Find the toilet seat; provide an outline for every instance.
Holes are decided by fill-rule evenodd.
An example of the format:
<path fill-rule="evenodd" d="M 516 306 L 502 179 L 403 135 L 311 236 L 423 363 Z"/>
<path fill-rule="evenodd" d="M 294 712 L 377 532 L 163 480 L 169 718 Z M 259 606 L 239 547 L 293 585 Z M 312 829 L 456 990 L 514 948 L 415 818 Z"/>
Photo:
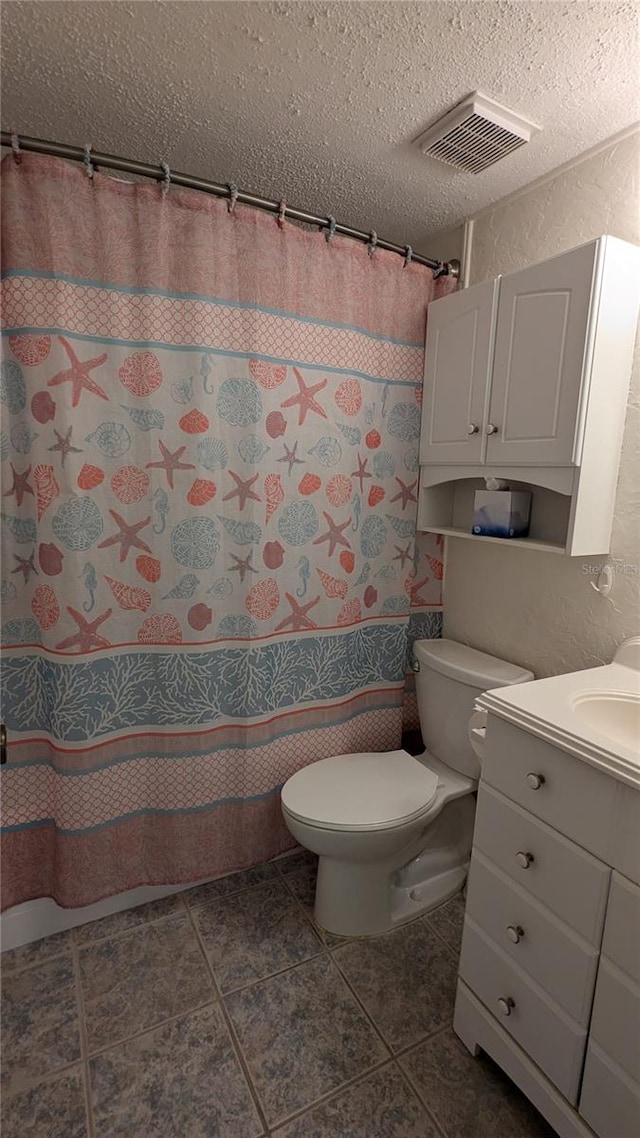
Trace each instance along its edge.
<path fill-rule="evenodd" d="M 297 772 L 286 783 L 282 791 L 282 806 L 295 818 L 317 828 L 346 831 L 359 831 L 388 829 L 409 822 L 427 811 L 435 798 L 438 787 L 438 776 L 403 750 L 378 753 L 370 752 L 335 756 L 315 762 Z"/>

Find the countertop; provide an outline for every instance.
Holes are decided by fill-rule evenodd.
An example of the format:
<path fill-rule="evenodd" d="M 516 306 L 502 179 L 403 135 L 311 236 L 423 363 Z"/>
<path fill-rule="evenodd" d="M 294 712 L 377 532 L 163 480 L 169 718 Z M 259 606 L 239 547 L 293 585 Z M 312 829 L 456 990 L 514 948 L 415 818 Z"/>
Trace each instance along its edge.
<path fill-rule="evenodd" d="M 499 716 L 640 790 L 640 666 L 640 636 L 626 642 L 618 650 L 612 664 L 488 691 L 477 698 L 476 704 L 478 708 Z M 620 717 L 617 723 L 615 711 L 609 725 L 614 734 L 600 730 L 584 720 L 585 696 L 587 701 L 593 698 L 617 697 Z M 635 737 L 627 738 L 630 723 Z M 627 724 L 626 729 L 622 721 L 623 714 Z M 619 726 L 619 738 L 615 737 Z"/>

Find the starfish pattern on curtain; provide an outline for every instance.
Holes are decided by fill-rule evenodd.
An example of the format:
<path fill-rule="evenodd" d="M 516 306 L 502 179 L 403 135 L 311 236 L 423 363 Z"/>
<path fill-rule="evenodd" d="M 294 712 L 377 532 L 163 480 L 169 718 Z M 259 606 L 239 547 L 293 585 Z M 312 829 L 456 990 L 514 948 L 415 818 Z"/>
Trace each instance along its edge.
<path fill-rule="evenodd" d="M 247 209 L 233 211 L 204 195 L 92 178 L 65 162 L 26 155 L 4 159 L 3 479 L 3 699 L 9 734 L 9 763 L 3 774 L 4 904 L 48 894 L 64 905 L 81 905 L 141 884 L 190 882 L 263 861 L 291 845 L 279 808 L 279 788 L 296 769 L 325 755 L 400 745 L 408 636 L 439 634 L 442 565 L 437 538 L 415 539 L 424 318 L 429 300 L 453 287 L 419 267 L 337 238 L 333 243 Z"/>

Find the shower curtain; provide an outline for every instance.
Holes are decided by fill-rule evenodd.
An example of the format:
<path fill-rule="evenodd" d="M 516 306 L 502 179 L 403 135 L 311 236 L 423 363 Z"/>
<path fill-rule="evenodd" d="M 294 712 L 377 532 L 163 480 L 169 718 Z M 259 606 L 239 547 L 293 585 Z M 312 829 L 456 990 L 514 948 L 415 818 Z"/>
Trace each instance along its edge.
<path fill-rule="evenodd" d="M 46 895 L 64 906 L 79 906 L 142 884 L 181 883 L 211 877 L 270 858 L 293 844 L 280 818 L 279 787 L 299 767 L 330 754 L 396 747 L 400 744 L 408 635 L 439 635 L 441 559 L 435 537 L 415 542 L 420 406 L 425 318 L 428 301 L 454 287 L 447 278 L 434 286 L 431 271 L 340 238 L 332 240 L 196 192 L 125 183 L 54 159 L 9 155 L 3 162 L 4 328 L 2 374 L 2 563 L 3 717 L 8 727 L 8 761 L 3 770 L 3 906 Z"/>

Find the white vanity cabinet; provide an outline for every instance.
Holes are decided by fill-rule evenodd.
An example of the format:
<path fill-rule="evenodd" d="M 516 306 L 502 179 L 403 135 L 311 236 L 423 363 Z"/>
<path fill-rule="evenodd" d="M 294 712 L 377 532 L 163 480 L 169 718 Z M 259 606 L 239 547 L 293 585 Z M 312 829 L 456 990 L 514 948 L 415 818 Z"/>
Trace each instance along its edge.
<path fill-rule="evenodd" d="M 640 789 L 489 712 L 468 885 L 454 1028 L 473 1054 L 481 1047 L 509 1074 L 563 1138 L 637 1138 L 640 1133 Z"/>
<path fill-rule="evenodd" d="M 626 1135 L 640 1135 L 640 888 L 614 872 L 612 880 L 593 1008 L 580 1101 L 580 1113 L 600 1138 L 622 1138 Z"/>
<path fill-rule="evenodd" d="M 640 249 L 607 235 L 534 266 L 473 286 L 432 303 L 428 310 L 420 453 L 420 490 L 418 526 L 423 530 L 496 542 L 510 539 L 476 537 L 471 532 L 473 493 L 490 476 L 506 479 L 512 489 L 528 489 L 533 497 L 530 538 L 512 542 L 576 555 L 606 553 L 608 549 L 640 294 Z"/>

